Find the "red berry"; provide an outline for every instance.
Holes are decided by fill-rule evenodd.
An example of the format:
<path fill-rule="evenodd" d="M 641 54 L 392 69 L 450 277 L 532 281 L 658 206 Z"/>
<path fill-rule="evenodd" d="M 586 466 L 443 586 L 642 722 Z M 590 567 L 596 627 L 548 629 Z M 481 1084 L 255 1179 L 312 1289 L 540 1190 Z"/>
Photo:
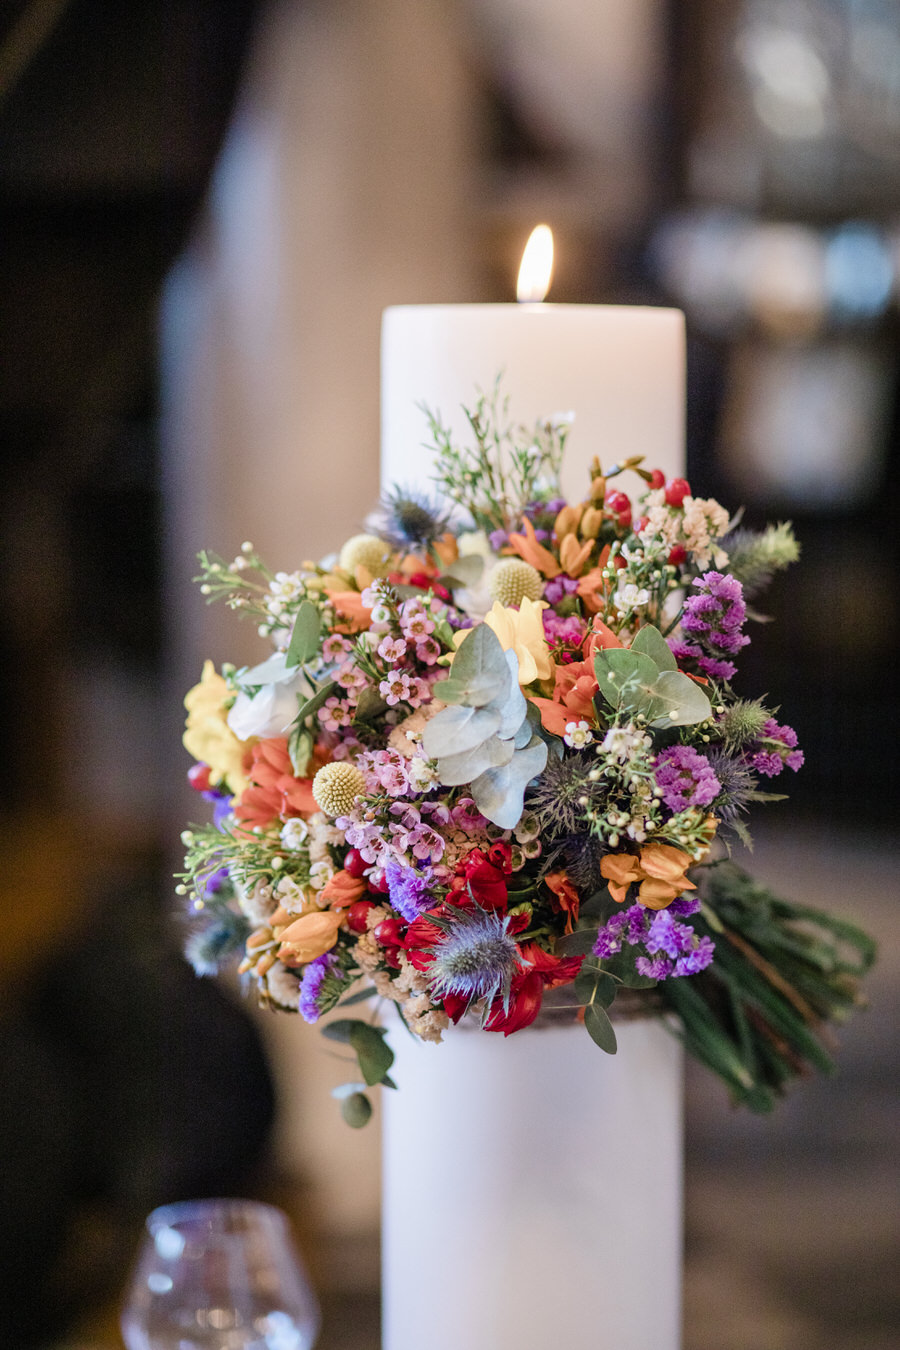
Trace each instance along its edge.
<path fill-rule="evenodd" d="M 684 478 L 675 478 L 667 486 L 665 492 L 665 501 L 669 506 L 677 508 L 682 506 L 685 498 L 691 494 L 690 484 Z"/>
<path fill-rule="evenodd" d="M 627 511 L 623 510 L 617 513 L 617 522 L 620 528 L 626 529 L 630 527 L 632 523 L 632 513 L 630 507 Z"/>
<path fill-rule="evenodd" d="M 397 947 L 401 945 L 401 920 L 390 918 L 384 920 L 374 928 L 373 935 L 377 943 L 383 947 Z"/>
<path fill-rule="evenodd" d="M 345 856 L 343 864 L 344 870 L 352 877 L 358 879 L 362 878 L 365 874 L 366 870 L 370 864 L 365 861 L 357 848 L 350 848 Z"/>
<path fill-rule="evenodd" d="M 375 907 L 373 901 L 361 900 L 353 903 L 347 910 L 347 924 L 351 932 L 358 934 L 365 933 L 367 926 L 367 918 L 369 911 Z"/>
<path fill-rule="evenodd" d="M 617 514 L 631 511 L 631 502 L 627 495 L 618 491 L 611 491 L 606 498 L 606 504 L 608 509 Z"/>
<path fill-rule="evenodd" d="M 383 872 L 380 877 L 371 875 L 368 879 L 369 890 L 378 894 L 386 894 L 389 889 L 388 882 Z"/>
<path fill-rule="evenodd" d="M 649 488 L 656 490 L 665 486 L 665 475 L 663 471 L 657 468 L 651 472 L 649 483 Z"/>
<path fill-rule="evenodd" d="M 681 564 L 686 560 L 687 554 L 686 549 L 680 545 L 676 545 L 671 550 L 667 558 L 668 563 L 676 566 Z"/>
<path fill-rule="evenodd" d="M 383 958 L 386 965 L 393 969 L 399 969 L 400 965 L 399 948 L 386 948 L 383 953 Z"/>
<path fill-rule="evenodd" d="M 190 785 L 196 791 L 201 792 L 209 790 L 211 785 L 211 771 L 209 766 L 204 763 L 196 763 L 187 771 L 187 778 Z"/>
<path fill-rule="evenodd" d="M 649 518 L 646 516 L 641 516 L 634 525 L 635 532 L 639 533 L 646 527 L 649 522 Z"/>

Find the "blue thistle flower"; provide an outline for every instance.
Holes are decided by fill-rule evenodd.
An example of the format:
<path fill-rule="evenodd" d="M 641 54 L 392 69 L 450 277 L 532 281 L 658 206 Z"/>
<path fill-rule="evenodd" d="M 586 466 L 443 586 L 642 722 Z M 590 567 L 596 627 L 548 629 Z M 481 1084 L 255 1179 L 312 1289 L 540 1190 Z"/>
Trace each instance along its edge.
<path fill-rule="evenodd" d="M 442 507 L 414 489 L 395 487 L 382 498 L 381 513 L 377 526 L 379 536 L 398 549 L 426 550 L 445 533 L 448 523 L 448 516 Z"/>
<path fill-rule="evenodd" d="M 444 937 L 433 949 L 434 961 L 430 974 L 430 992 L 437 1000 L 453 994 L 470 1002 L 485 999 L 488 1007 L 500 994 L 508 1007 L 512 978 L 522 964 L 518 946 L 508 931 L 509 919 L 492 912 L 477 909 L 473 911 L 461 911 L 447 926 Z"/>

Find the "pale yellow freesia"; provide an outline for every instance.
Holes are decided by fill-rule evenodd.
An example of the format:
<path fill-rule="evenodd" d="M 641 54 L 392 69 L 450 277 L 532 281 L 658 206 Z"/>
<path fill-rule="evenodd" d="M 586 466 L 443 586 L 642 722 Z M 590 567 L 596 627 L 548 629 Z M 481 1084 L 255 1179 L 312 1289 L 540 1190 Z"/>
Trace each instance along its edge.
<path fill-rule="evenodd" d="M 200 682 L 189 691 L 184 700 L 184 705 L 188 712 L 183 740 L 184 746 L 195 759 L 209 766 L 211 784 L 223 785 L 236 795 L 240 795 L 249 783 L 244 767 L 245 757 L 253 742 L 239 740 L 227 724 L 226 719 L 231 693 L 223 677 L 216 673 L 213 661 L 207 660 L 204 664 Z"/>
<path fill-rule="evenodd" d="M 518 609 L 503 606 L 497 600 L 485 617 L 484 622 L 494 631 L 504 650 L 513 650 L 518 660 L 520 685 L 528 685 L 537 680 L 548 680 L 552 678 L 554 666 L 544 634 L 541 614 L 543 609 L 549 607 L 545 601 L 534 601 L 525 596 Z"/>

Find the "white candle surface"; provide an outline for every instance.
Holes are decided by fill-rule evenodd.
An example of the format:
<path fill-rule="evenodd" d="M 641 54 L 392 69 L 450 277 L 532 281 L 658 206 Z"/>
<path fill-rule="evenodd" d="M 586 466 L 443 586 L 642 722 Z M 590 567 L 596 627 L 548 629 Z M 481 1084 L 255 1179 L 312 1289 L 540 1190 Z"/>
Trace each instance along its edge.
<path fill-rule="evenodd" d="M 431 476 L 427 419 L 419 404 L 439 414 L 460 444 L 467 433 L 461 405 L 473 406 L 478 388 L 488 391 L 500 373 L 512 420 L 528 426 L 559 413 L 575 413 L 562 474 L 563 495 L 572 501 L 582 500 L 587 490 L 587 467 L 596 455 L 605 468 L 629 456 L 644 455 L 645 468 L 661 468 L 669 477 L 684 473 L 685 336 L 683 314 L 670 308 L 519 303 L 480 305 L 403 306 L 385 310 L 382 333 L 382 484 L 427 487 Z"/>

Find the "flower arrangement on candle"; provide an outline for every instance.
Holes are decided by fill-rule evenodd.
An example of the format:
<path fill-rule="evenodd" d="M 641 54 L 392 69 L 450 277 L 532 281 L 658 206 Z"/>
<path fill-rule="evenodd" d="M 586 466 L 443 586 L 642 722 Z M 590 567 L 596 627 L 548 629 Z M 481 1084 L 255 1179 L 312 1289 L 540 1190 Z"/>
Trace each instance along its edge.
<path fill-rule="evenodd" d="M 799 554 L 789 525 L 742 530 L 723 507 L 634 459 L 604 470 L 595 462 L 584 502 L 561 500 L 557 479 L 569 428 L 565 418 L 528 431 L 509 426 L 495 392 L 467 412 L 473 445 L 460 449 L 436 417 L 430 417 L 441 506 L 402 488 L 391 493 L 371 527 L 322 563 L 273 574 L 248 542 L 233 562 L 201 553 L 201 591 L 252 618 L 275 650 L 253 669 L 207 665 L 186 701 L 191 783 L 212 803 L 212 822 L 185 831 L 186 861 L 178 889 L 191 906 L 188 958 L 205 975 L 234 954 L 263 1002 L 313 1021 L 371 997 L 391 1003 L 412 1034 L 433 1042 L 462 1017 L 508 1037 L 546 1014 L 578 1018 L 602 1050 L 615 1052 L 615 1013 L 625 1005 L 676 1014 L 677 1035 L 753 1110 L 768 1111 L 788 1081 L 810 1065 L 826 1072 L 832 1063 L 816 1032 L 859 1002 L 858 979 L 875 955 L 869 938 L 850 925 L 775 896 L 729 860 L 729 837 L 747 841 L 746 811 L 803 764 L 796 734 L 762 700 L 743 697 L 732 686 L 756 594 Z M 391 1083 L 392 1052 L 376 1019 L 352 1014 L 323 1022 L 324 1034 L 353 1048 L 363 1081 L 339 1089 L 344 1117 L 357 1126 L 370 1117 L 366 1086 Z M 636 485 L 630 496 L 617 484 L 627 474 Z"/>

